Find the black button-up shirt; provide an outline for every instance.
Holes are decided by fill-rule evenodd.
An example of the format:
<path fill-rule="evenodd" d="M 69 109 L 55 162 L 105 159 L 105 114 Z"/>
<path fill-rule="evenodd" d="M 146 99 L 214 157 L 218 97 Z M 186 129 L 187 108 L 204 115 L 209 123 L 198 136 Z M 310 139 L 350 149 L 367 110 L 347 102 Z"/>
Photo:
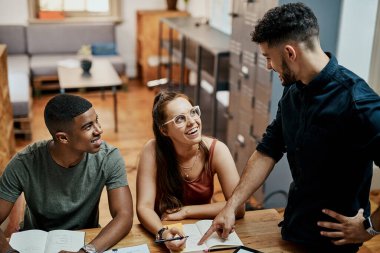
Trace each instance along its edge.
<path fill-rule="evenodd" d="M 307 85 L 297 83 L 285 88 L 283 95 L 279 103 L 276 118 L 268 127 L 262 141 L 256 149 L 268 155 L 278 161 L 286 151 L 293 179 L 289 191 L 288 203 L 285 212 L 282 233 L 284 239 L 300 243 L 315 245 L 330 244 L 330 238 L 322 237 L 319 232 L 324 229 L 317 226 L 317 221 L 332 220 L 326 215 L 322 213 L 322 209 L 327 208 L 347 216 L 355 216 L 360 208 L 364 208 L 366 217 L 370 214 L 369 193 L 371 183 L 373 163 L 380 164 L 380 98 L 368 85 L 365 81 L 347 69 L 339 65 L 335 57 L 329 54 L 330 60 L 323 70 Z"/>

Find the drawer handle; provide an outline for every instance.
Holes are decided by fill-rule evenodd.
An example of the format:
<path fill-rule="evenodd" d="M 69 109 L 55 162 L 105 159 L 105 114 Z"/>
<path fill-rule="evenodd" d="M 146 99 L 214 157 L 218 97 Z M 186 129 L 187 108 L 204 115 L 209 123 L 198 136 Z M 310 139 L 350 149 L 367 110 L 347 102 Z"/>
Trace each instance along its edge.
<path fill-rule="evenodd" d="M 233 115 L 232 114 L 231 115 L 228 111 L 224 113 L 224 118 L 228 119 L 229 120 L 233 119 Z"/>
<path fill-rule="evenodd" d="M 242 147 L 246 146 L 245 145 L 245 139 L 243 135 L 239 134 L 237 136 L 237 143 Z"/>
<path fill-rule="evenodd" d="M 240 76 L 246 78 L 244 79 L 248 79 L 249 75 L 249 71 L 248 67 L 244 66 L 241 67 Z"/>
<path fill-rule="evenodd" d="M 231 18 L 235 18 L 239 17 L 239 14 L 237 13 L 231 12 L 233 13 L 229 13 L 229 16 L 233 17 Z"/>

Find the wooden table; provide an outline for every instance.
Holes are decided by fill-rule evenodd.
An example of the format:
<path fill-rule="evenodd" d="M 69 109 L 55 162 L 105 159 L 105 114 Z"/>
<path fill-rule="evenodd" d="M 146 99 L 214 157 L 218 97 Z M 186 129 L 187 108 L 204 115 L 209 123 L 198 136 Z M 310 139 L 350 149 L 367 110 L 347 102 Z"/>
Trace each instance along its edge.
<path fill-rule="evenodd" d="M 281 218 L 277 211 L 272 209 L 265 210 L 246 212 L 245 217 L 237 221 L 236 231 L 245 246 L 258 249 L 264 252 L 297 252 L 297 247 L 290 243 L 283 241 L 280 234 L 280 229 L 277 225 Z M 146 243 L 148 245 L 150 252 L 169 252 L 164 246 L 156 245 L 153 241 L 153 236 L 149 233 L 139 224 L 134 224 L 130 233 L 116 245 L 112 248 L 118 248 L 138 245 Z M 99 232 L 99 228 L 95 229 L 90 229 L 86 230 L 86 243 L 90 242 Z M 197 220 L 185 220 L 181 223 L 193 223 Z M 234 250 L 225 250 L 217 252 L 231 252 Z"/>
<path fill-rule="evenodd" d="M 282 240 L 279 227 L 277 226 L 278 222 L 282 219 L 278 212 L 274 209 L 267 209 L 263 210 L 246 212 L 244 219 L 237 220 L 236 231 L 245 246 L 259 250 L 268 253 L 281 253 L 290 252 L 294 253 L 301 252 L 303 253 L 308 251 L 298 245 Z M 139 224 L 134 224 L 130 233 L 112 248 L 117 248 L 128 247 L 147 243 L 150 252 L 169 252 L 164 246 L 156 245 L 153 241 L 153 236 L 149 233 Z M 376 236 L 367 242 L 360 248 L 359 253 L 371 253 L 380 252 L 380 236 Z M 86 243 L 88 243 L 100 232 L 100 227 L 95 229 L 89 229 L 85 230 L 86 234 Z M 185 220 L 181 223 L 193 223 L 197 220 Z M 219 252 L 233 252 L 233 250 L 225 250 L 223 251 L 216 251 Z M 173 223 L 177 223 L 175 222 L 169 222 L 168 224 Z"/>
<path fill-rule="evenodd" d="M 92 66 L 90 72 L 92 74 L 87 76 L 82 74 L 83 72 L 80 66 L 68 66 L 58 64 L 58 70 L 59 84 L 61 89 L 61 93 L 65 93 L 65 89 L 76 88 L 104 88 L 111 87 L 113 95 L 114 103 L 114 129 L 116 133 L 118 130 L 117 103 L 117 87 L 122 85 L 122 81 L 115 70 L 112 65 L 108 60 L 104 59 L 92 59 Z"/>

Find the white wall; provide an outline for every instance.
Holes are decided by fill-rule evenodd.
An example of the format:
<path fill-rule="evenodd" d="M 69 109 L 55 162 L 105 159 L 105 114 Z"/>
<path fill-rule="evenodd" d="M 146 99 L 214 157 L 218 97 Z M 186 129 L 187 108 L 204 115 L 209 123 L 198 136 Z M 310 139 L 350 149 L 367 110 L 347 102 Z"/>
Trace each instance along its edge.
<path fill-rule="evenodd" d="M 129 77 L 135 77 L 137 72 L 136 59 L 136 39 L 137 34 L 136 27 L 136 10 L 162 9 L 166 8 L 166 0 L 137 0 L 139 1 L 131 0 L 123 0 L 122 3 L 122 7 L 123 23 L 119 25 L 116 30 L 117 44 L 119 53 L 123 56 L 127 63 L 127 69 Z"/>
<path fill-rule="evenodd" d="M 230 15 L 229 14 L 233 12 L 233 0 L 212 0 L 211 3 L 210 10 L 211 8 L 210 15 L 210 25 L 215 28 L 229 35 L 231 34 L 232 26 L 232 19 Z"/>
<path fill-rule="evenodd" d="M 0 24 L 9 24 L 26 25 L 27 23 L 28 15 L 27 0 L 20 0 L 12 1 L 4 0 L 0 0 Z"/>
<path fill-rule="evenodd" d="M 371 58 L 372 49 L 375 27 L 377 10 L 378 0 L 344 0 L 342 6 L 342 10 L 340 24 L 340 29 L 337 53 L 337 57 L 340 64 L 351 70 L 367 81 L 368 81 Z"/>
<path fill-rule="evenodd" d="M 372 180 L 371 189 L 380 189 L 380 168 L 375 165 L 374 164 L 373 175 Z"/>
<path fill-rule="evenodd" d="M 187 11 L 193 16 L 196 17 L 204 17 L 209 18 L 210 16 L 211 0 L 189 0 L 188 3 Z M 178 0 L 177 7 L 177 8 L 181 10 L 185 10 L 185 6 L 183 0 Z"/>

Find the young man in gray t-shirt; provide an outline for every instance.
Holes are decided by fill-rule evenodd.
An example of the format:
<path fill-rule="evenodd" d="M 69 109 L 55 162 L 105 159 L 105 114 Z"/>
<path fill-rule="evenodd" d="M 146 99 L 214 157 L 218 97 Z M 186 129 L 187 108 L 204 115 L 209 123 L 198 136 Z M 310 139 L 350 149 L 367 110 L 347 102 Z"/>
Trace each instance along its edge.
<path fill-rule="evenodd" d="M 74 230 L 98 227 L 99 212 L 98 206 L 102 190 L 106 185 L 110 210 L 113 219 L 96 238 L 82 248 L 80 252 L 102 252 L 115 244 L 130 231 L 133 220 L 133 209 L 131 193 L 127 181 L 124 161 L 117 149 L 101 140 L 102 129 L 98 121 L 98 117 L 91 103 L 85 99 L 74 95 L 63 94 L 54 97 L 47 104 L 44 111 L 45 123 L 52 136 L 52 140 L 42 141 L 30 145 L 16 155 L 8 164 L 0 180 L 0 224 L 6 219 L 19 195 L 24 192 L 26 206 L 22 230 L 35 229 L 40 229 L 48 231 L 58 229 L 67 229 Z"/>

